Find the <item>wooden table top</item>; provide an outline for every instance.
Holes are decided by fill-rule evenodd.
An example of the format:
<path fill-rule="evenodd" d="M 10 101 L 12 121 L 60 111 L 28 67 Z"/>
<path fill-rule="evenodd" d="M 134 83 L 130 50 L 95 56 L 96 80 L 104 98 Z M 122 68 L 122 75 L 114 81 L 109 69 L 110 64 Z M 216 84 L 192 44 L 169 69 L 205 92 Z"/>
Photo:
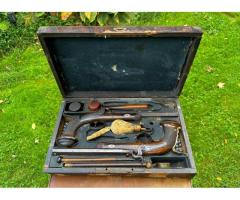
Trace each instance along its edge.
<path fill-rule="evenodd" d="M 52 188 L 57 188 L 61 187 L 66 188 L 70 187 L 75 188 L 79 187 L 82 188 L 88 188 L 90 187 L 95 188 L 99 187 L 100 188 L 108 187 L 115 188 L 130 188 L 141 187 L 139 188 L 150 187 L 155 188 L 168 187 L 172 188 L 176 187 L 187 188 L 191 187 L 191 179 L 187 178 L 160 178 L 133 176 L 124 176 L 110 175 L 106 176 L 94 175 L 52 175 L 49 183 L 49 187 Z"/>

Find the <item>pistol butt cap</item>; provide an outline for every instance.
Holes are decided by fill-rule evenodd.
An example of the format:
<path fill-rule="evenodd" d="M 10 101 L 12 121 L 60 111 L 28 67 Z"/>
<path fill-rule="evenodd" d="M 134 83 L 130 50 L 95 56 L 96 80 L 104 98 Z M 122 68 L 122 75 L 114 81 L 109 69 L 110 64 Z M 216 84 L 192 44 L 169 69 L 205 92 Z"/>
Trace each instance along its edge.
<path fill-rule="evenodd" d="M 61 137 L 57 139 L 57 143 L 59 146 L 68 147 L 73 146 L 77 141 L 78 140 L 74 137 L 62 136 L 64 137 Z"/>

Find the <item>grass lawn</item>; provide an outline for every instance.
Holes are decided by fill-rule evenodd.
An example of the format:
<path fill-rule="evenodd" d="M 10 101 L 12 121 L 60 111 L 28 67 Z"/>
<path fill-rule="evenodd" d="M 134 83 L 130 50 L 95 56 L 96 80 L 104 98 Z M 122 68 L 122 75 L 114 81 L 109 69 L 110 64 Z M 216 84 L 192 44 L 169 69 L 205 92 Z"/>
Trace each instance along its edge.
<path fill-rule="evenodd" d="M 202 27 L 204 35 L 191 71 L 180 98 L 193 151 L 198 173 L 193 180 L 193 187 L 240 187 L 240 142 L 240 125 L 239 120 L 240 114 L 240 55 L 239 51 L 240 45 L 240 18 L 238 14 L 209 13 L 140 13 L 131 21 L 131 25 L 190 25 Z M 62 97 L 61 96 L 47 62 L 39 44 L 33 44 L 25 49 L 16 48 L 0 60 L 0 142 L 0 187 L 44 187 L 48 185 L 49 176 L 42 172 L 43 165 Z M 224 88 L 218 88 L 218 83 L 224 83 Z"/>

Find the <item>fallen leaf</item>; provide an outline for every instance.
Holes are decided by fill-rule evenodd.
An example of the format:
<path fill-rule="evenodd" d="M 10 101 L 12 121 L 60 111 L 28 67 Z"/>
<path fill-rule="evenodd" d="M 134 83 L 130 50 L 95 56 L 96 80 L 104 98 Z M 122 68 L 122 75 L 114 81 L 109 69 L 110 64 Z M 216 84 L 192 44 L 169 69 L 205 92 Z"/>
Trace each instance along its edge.
<path fill-rule="evenodd" d="M 0 100 L 0 104 L 4 102 L 4 100 Z"/>
<path fill-rule="evenodd" d="M 224 139 L 224 143 L 227 144 L 228 143 L 227 139 Z"/>
<path fill-rule="evenodd" d="M 220 177 L 216 177 L 217 181 L 222 181 L 222 178 Z"/>
<path fill-rule="evenodd" d="M 36 129 L 36 124 L 34 123 L 32 123 L 32 129 Z"/>
<path fill-rule="evenodd" d="M 221 82 L 220 81 L 217 85 L 218 87 L 222 89 L 223 88 L 224 88 L 225 83 Z"/>
<path fill-rule="evenodd" d="M 207 67 L 207 72 L 211 73 L 212 72 L 214 71 L 214 68 L 210 66 Z"/>

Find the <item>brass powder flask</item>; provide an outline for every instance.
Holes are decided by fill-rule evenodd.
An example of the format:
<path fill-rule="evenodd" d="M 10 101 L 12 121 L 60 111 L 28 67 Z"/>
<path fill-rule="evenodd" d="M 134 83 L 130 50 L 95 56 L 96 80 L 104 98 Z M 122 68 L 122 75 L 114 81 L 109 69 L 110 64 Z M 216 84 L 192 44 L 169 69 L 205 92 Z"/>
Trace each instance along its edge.
<path fill-rule="evenodd" d="M 143 127 L 139 124 L 135 124 L 128 122 L 125 121 L 120 119 L 117 119 L 112 122 L 111 126 L 105 127 L 94 133 L 87 137 L 87 141 L 97 138 L 103 135 L 109 131 L 112 131 L 113 134 L 120 135 L 126 134 L 134 132 L 146 131 L 149 130 Z"/>

